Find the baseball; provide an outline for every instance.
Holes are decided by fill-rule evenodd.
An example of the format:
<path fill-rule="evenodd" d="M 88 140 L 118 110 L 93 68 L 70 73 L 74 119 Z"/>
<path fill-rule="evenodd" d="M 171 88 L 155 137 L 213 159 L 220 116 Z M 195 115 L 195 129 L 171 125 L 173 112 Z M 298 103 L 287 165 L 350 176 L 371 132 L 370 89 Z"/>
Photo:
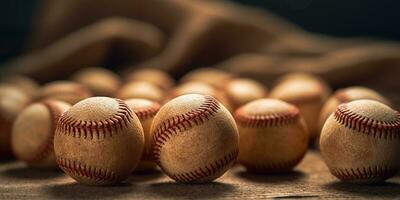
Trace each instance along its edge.
<path fill-rule="evenodd" d="M 118 89 L 121 83 L 120 82 L 118 75 L 117 75 L 111 71 L 103 68 L 91 67 L 90 67 L 77 72 L 77 73 L 72 76 L 72 80 L 85 86 L 96 96 L 111 96 L 115 94 L 115 93 Z"/>
<path fill-rule="evenodd" d="M 320 141 L 320 147 L 321 153 L 331 173 L 338 178 L 345 181 L 364 183 L 372 183 L 386 180 L 395 174 L 399 170 L 400 146 L 400 114 L 389 107 L 379 102 L 372 100 L 358 100 L 347 103 L 340 104 L 327 120 L 322 130 Z"/>
<path fill-rule="evenodd" d="M 232 110 L 231 106 L 228 101 L 226 95 L 222 92 L 208 84 L 199 82 L 186 82 L 176 87 L 170 91 L 168 95 L 164 98 L 164 102 L 168 101 L 176 97 L 187 94 L 195 94 L 210 95 L 214 97 L 218 100 L 230 111 Z"/>
<path fill-rule="evenodd" d="M 53 168 L 57 167 L 54 154 L 53 143 L 54 134 L 57 122 L 62 113 L 69 109 L 70 105 L 60 101 L 46 100 L 32 104 L 20 113 L 14 123 L 12 131 L 11 140 L 12 148 L 15 155 L 18 159 L 23 161 L 32 166 L 36 167 Z"/>
<path fill-rule="evenodd" d="M 92 96 L 91 92 L 84 86 L 80 84 L 70 81 L 57 81 L 46 84 L 42 87 L 39 95 L 39 99 L 51 99 L 56 100 L 63 101 L 72 105 L 82 100 Z"/>
<path fill-rule="evenodd" d="M 123 100 L 134 98 L 140 98 L 147 99 L 158 102 L 162 102 L 164 95 L 164 91 L 155 85 L 151 83 L 142 81 L 134 81 L 126 84 L 117 92 L 116 97 L 120 99 L 125 99 Z"/>
<path fill-rule="evenodd" d="M 299 109 L 295 106 L 276 99 L 268 99 L 266 98 L 253 101 L 239 108 L 235 113 L 235 117 L 238 127 L 240 136 L 239 149 L 240 147 L 239 157 L 239 161 L 249 172 L 274 173 L 278 173 L 287 172 L 293 169 L 303 158 L 308 148 L 309 137 L 307 129 L 304 121 L 300 115 Z"/>
<path fill-rule="evenodd" d="M 144 140 L 143 129 L 137 116 L 132 111 L 124 101 L 106 97 L 92 97 L 79 102 L 73 106 L 62 115 L 58 121 L 54 138 L 54 146 L 56 161 L 62 170 L 80 183 L 91 185 L 108 185 L 120 182 L 128 178 L 141 159 L 144 147 Z"/>
<path fill-rule="evenodd" d="M 165 72 L 161 70 L 149 68 L 144 68 L 142 69 L 134 70 L 126 76 L 126 80 L 129 82 L 136 81 L 142 81 L 151 83 L 159 87 L 164 91 L 166 91 L 170 89 L 174 86 L 175 82 L 173 78 L 168 74 Z"/>
<path fill-rule="evenodd" d="M 296 74 L 286 76 L 282 80 L 278 81 L 277 85 L 271 90 L 269 97 L 279 99 L 284 101 L 295 105 L 299 108 L 300 112 L 306 123 L 307 127 L 310 132 L 310 140 L 318 137 L 320 132 L 318 125 L 319 115 L 323 105 L 329 96 L 330 90 L 325 83 L 316 78 L 312 78 L 311 75 L 305 75 L 296 73 Z"/>
<path fill-rule="evenodd" d="M 225 87 L 226 83 L 230 81 L 234 76 L 231 74 L 227 72 L 213 68 L 200 68 L 190 72 L 183 77 L 182 76 L 181 82 L 200 82 L 208 84 L 218 89 L 222 89 Z"/>
<path fill-rule="evenodd" d="M 3 83 L 9 84 L 14 86 L 17 87 L 22 90 L 33 98 L 35 98 L 38 93 L 40 87 L 38 83 L 32 79 L 25 76 L 19 75 L 11 75 L 13 76 L 4 77 L 2 80 Z"/>
<path fill-rule="evenodd" d="M 383 103 L 390 106 L 391 104 L 388 99 L 383 96 L 377 92 L 371 89 L 364 87 L 356 86 L 352 86 L 354 87 L 350 87 L 342 89 L 337 90 L 326 102 L 323 107 L 320 114 L 319 121 L 319 126 L 321 131 L 323 129 L 322 128 L 327 118 L 334 112 L 336 108 L 339 104 L 348 102 L 356 100 L 365 99 L 375 100 Z"/>
<path fill-rule="evenodd" d="M 136 167 L 135 171 L 145 171 L 154 170 L 157 165 L 152 159 L 151 145 L 151 136 L 150 132 L 151 124 L 156 114 L 160 108 L 160 104 L 149 100 L 143 99 L 129 99 L 125 101 L 126 103 L 138 117 L 142 125 L 144 133 L 144 137 L 145 145 L 143 155 L 141 161 L 137 167 Z"/>
<path fill-rule="evenodd" d="M 8 157 L 12 155 L 11 146 L 11 133 L 12 125 L 14 121 L 20 112 L 30 103 L 31 99 L 29 95 L 25 93 L 20 89 L 14 86 L 7 84 L 1 84 L 0 87 L 0 157 Z"/>
<path fill-rule="evenodd" d="M 152 142 L 153 155 L 156 162 L 164 172 L 166 174 L 175 181 L 187 183 L 200 183 L 213 181 L 224 174 L 232 165 L 236 161 L 238 154 L 238 131 L 234 119 L 227 109 L 212 96 L 195 94 L 191 94 L 178 97 L 170 101 L 163 106 L 154 118 L 151 129 L 153 139 Z"/>
<path fill-rule="evenodd" d="M 256 81 L 252 80 L 253 79 L 242 78 L 238 78 L 229 82 L 225 89 L 225 92 L 228 99 L 233 108 L 236 109 L 241 106 L 254 100 L 259 99 L 260 99 L 266 96 L 266 90 L 264 86 Z"/>

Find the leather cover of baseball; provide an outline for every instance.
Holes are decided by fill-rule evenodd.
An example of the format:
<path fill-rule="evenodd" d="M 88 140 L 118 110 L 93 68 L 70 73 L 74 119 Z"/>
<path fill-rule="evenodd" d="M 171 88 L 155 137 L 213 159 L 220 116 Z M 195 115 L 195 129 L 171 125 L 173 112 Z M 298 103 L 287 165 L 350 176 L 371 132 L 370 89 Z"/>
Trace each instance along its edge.
<path fill-rule="evenodd" d="M 10 157 L 12 155 L 11 144 L 11 133 L 12 125 L 14 121 L 17 117 L 20 112 L 29 104 L 31 100 L 30 96 L 17 87 L 7 84 L 1 84 L 0 87 L 0 158 L 6 157 Z"/>
<path fill-rule="evenodd" d="M 32 166 L 43 168 L 54 168 L 58 167 L 55 159 L 53 145 L 54 134 L 59 117 L 72 106 L 64 102 L 52 100 L 45 100 L 43 101 L 32 104 L 21 112 L 18 116 L 13 126 L 11 139 L 13 152 L 18 159 L 23 161 Z"/>
<path fill-rule="evenodd" d="M 164 95 L 164 91 L 155 85 L 151 83 L 142 81 L 132 81 L 134 82 L 129 82 L 122 86 L 118 92 L 117 91 L 116 97 L 124 100 L 134 98 L 140 98 L 147 99 L 158 102 L 162 102 Z"/>
<path fill-rule="evenodd" d="M 142 81 L 151 83 L 159 87 L 164 91 L 167 91 L 172 88 L 175 84 L 175 82 L 173 78 L 167 73 L 158 69 L 144 68 L 142 69 L 135 70 L 127 74 L 126 80 L 129 82 L 136 81 Z"/>
<path fill-rule="evenodd" d="M 56 82 L 51 82 L 43 86 L 41 89 L 39 96 L 40 99 L 52 99 L 66 102 L 72 105 L 84 99 L 91 97 L 92 95 L 88 88 L 87 88 L 83 85 L 70 81 L 54 81 Z"/>
<path fill-rule="evenodd" d="M 93 67 L 89 67 L 91 68 L 86 68 L 77 72 L 77 73 L 73 75 L 71 79 L 85 86 L 96 96 L 110 96 L 114 95 L 120 86 L 121 82 L 117 74 L 116 74 L 109 70 L 103 68 Z"/>
<path fill-rule="evenodd" d="M 91 185 L 108 185 L 117 183 L 123 181 L 130 175 L 141 159 L 144 147 L 144 137 L 142 127 L 138 118 L 128 106 L 121 100 L 105 97 L 92 97 L 79 102 L 73 106 L 61 116 L 58 122 L 54 139 L 54 147 L 57 163 L 62 170 L 80 183 Z"/>
<path fill-rule="evenodd" d="M 238 155 L 238 131 L 234 119 L 226 108 L 214 98 L 211 96 L 195 94 L 191 94 L 178 97 L 165 104 L 156 115 L 153 121 L 151 129 L 153 139 L 152 142 L 153 154 L 155 160 L 162 170 L 171 178 L 178 182 L 191 183 L 200 183 L 213 181 L 224 174 L 236 160 Z"/>
<path fill-rule="evenodd" d="M 400 114 L 396 111 L 381 103 L 373 100 L 358 100 L 347 103 L 344 103 L 339 105 L 334 113 L 330 115 L 323 128 L 320 140 L 320 147 L 321 153 L 331 173 L 338 178 L 345 181 L 364 183 L 372 183 L 386 180 L 395 174 L 399 170 L 400 146 Z"/>
<path fill-rule="evenodd" d="M 253 101 L 239 108 L 235 113 L 235 118 L 238 125 L 240 137 L 240 146 L 239 161 L 249 172 L 266 173 L 278 173 L 287 172 L 291 170 L 303 159 L 308 147 L 309 137 L 307 129 L 304 121 L 300 115 L 299 109 L 295 106 L 276 99 L 268 99 L 266 98 Z"/>
<path fill-rule="evenodd" d="M 234 75 L 224 71 L 214 68 L 201 68 L 193 70 L 182 77 L 180 81 L 183 83 L 188 82 L 200 82 L 208 84 L 218 89 L 223 89 L 226 85 L 227 81 L 228 82 L 234 78 Z"/>
<path fill-rule="evenodd" d="M 237 108 L 250 102 L 254 100 L 263 98 L 265 97 L 267 93 L 266 89 L 262 84 L 257 82 L 257 81 L 250 79 L 242 78 L 238 78 L 229 82 L 225 89 L 225 92 L 228 99 L 233 108 L 234 109 L 238 109 Z"/>
<path fill-rule="evenodd" d="M 152 159 L 151 142 L 151 134 L 150 132 L 151 124 L 155 116 L 161 107 L 159 103 L 145 99 L 129 99 L 125 101 L 127 104 L 138 117 L 141 123 L 143 128 L 145 141 L 145 145 L 142 158 L 140 163 L 135 169 L 135 171 L 147 171 L 156 169 L 157 165 Z"/>

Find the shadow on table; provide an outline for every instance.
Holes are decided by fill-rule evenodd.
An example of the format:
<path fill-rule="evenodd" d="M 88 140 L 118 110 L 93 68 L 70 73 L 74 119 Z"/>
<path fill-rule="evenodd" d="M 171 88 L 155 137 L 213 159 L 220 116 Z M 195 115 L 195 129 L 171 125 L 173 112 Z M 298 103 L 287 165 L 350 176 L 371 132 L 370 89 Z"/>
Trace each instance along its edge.
<path fill-rule="evenodd" d="M 49 179 L 59 177 L 64 175 L 61 170 L 53 169 L 42 169 L 34 168 L 27 166 L 23 165 L 21 166 L 17 166 L 6 170 L 2 172 L 1 173 L 2 176 L 5 176 L 13 178 L 23 179 L 30 180 Z"/>
<path fill-rule="evenodd" d="M 224 183 L 214 182 L 202 184 L 183 184 L 174 182 L 165 182 L 152 184 L 148 187 L 146 191 L 153 195 L 157 195 L 159 197 L 163 198 L 165 197 L 177 199 L 211 199 L 223 196 L 231 193 L 237 188 L 233 185 Z"/>
<path fill-rule="evenodd" d="M 128 178 L 127 182 L 145 182 L 158 179 L 164 176 L 162 172 L 157 170 L 153 170 L 155 171 L 149 171 L 135 172 Z"/>
<path fill-rule="evenodd" d="M 280 174 L 276 174 L 256 173 L 250 173 L 243 169 L 243 170 L 238 171 L 234 174 L 238 177 L 245 180 L 260 183 L 279 183 L 283 182 L 300 181 L 300 180 L 305 178 L 306 176 L 307 175 L 302 172 L 298 171 L 293 171 L 286 173 Z"/>
<path fill-rule="evenodd" d="M 400 194 L 400 184 L 387 182 L 382 183 L 378 184 L 369 184 L 367 185 L 342 182 L 336 181 L 338 182 L 335 182 L 329 183 L 323 186 L 323 188 L 330 191 L 343 193 L 348 194 L 357 195 L 365 197 L 398 197 Z"/>
<path fill-rule="evenodd" d="M 72 183 L 68 183 L 59 185 L 50 185 L 45 188 L 47 194 L 51 197 L 55 199 L 96 199 L 111 198 L 109 199 L 115 198 L 134 192 L 134 185 L 127 183 L 121 183 L 114 186 L 90 186 L 82 185 L 73 181 Z"/>

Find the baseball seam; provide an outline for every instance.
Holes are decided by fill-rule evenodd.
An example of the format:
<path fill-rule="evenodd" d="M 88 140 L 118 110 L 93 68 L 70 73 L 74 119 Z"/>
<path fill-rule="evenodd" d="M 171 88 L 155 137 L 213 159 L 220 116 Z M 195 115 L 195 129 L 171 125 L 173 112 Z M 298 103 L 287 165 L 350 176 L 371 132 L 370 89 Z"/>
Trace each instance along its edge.
<path fill-rule="evenodd" d="M 118 111 L 112 116 L 108 119 L 96 121 L 87 121 L 75 119 L 69 116 L 67 116 L 68 112 L 65 112 L 61 117 L 59 121 L 59 125 L 56 132 L 69 136 L 77 138 L 92 139 L 104 139 L 107 137 L 112 137 L 116 134 L 118 134 L 118 130 L 122 130 L 122 126 L 128 126 L 132 122 L 133 116 L 132 110 L 121 100 L 115 99 L 118 103 Z"/>
<path fill-rule="evenodd" d="M 400 113 L 397 113 L 397 119 L 391 122 L 374 120 L 351 111 L 346 104 L 340 104 L 337 108 L 334 114 L 334 118 L 335 118 L 337 122 L 350 129 L 355 130 L 364 134 L 369 135 L 375 138 L 390 140 L 395 140 L 400 139 Z"/>
<path fill-rule="evenodd" d="M 154 102 L 151 106 L 145 108 L 141 108 L 139 109 L 133 110 L 136 115 L 137 115 L 139 119 L 143 120 L 156 115 L 160 108 L 160 104 Z"/>
<path fill-rule="evenodd" d="M 63 170 L 69 174 L 71 174 L 78 177 L 83 177 L 94 181 L 105 182 L 112 182 L 117 181 L 118 177 L 115 172 L 105 169 L 97 168 L 78 161 L 68 160 L 70 159 L 62 158 L 58 157 L 56 160 L 58 164 Z"/>
<path fill-rule="evenodd" d="M 285 172 L 290 170 L 298 164 L 303 158 L 306 152 L 304 152 L 295 158 L 291 160 L 274 163 L 252 164 L 254 163 L 252 163 L 240 160 L 239 161 L 242 165 L 246 167 L 248 170 L 258 172 Z"/>
<path fill-rule="evenodd" d="M 198 126 L 202 124 L 212 116 L 216 114 L 221 107 L 214 97 L 206 95 L 204 102 L 199 107 L 188 112 L 180 115 L 175 116 L 166 120 L 156 128 L 153 134 L 153 156 L 156 163 L 163 169 L 162 165 L 160 161 L 160 156 L 161 150 L 166 142 L 173 136 L 183 131 L 187 130 L 195 125 Z M 238 154 L 238 150 L 236 150 L 226 155 L 221 159 L 215 161 L 208 165 L 198 169 L 184 173 L 179 174 L 175 174 L 169 173 L 165 170 L 162 170 L 170 177 L 180 182 L 189 182 L 202 179 L 210 176 L 221 170 L 225 167 L 231 162 L 236 159 Z"/>
<path fill-rule="evenodd" d="M 238 149 L 237 149 L 227 154 L 222 158 L 215 161 L 205 166 L 201 167 L 189 172 L 177 174 L 171 174 L 167 172 L 169 176 L 173 179 L 183 183 L 193 182 L 195 181 L 199 181 L 201 182 L 203 178 L 206 178 L 212 176 L 220 171 L 225 168 L 229 167 L 237 157 L 238 155 Z"/>
<path fill-rule="evenodd" d="M 50 130 L 48 135 L 45 140 L 41 145 L 36 153 L 31 158 L 27 159 L 22 159 L 29 163 L 34 163 L 39 162 L 46 158 L 53 150 L 53 142 L 56 124 L 58 120 L 62 113 L 55 105 L 49 101 L 42 101 L 41 103 L 49 110 L 50 114 L 51 121 Z"/>
<path fill-rule="evenodd" d="M 235 118 L 237 123 L 244 127 L 254 128 L 269 127 L 277 127 L 289 124 L 296 123 L 299 118 L 299 111 L 296 107 L 292 107 L 288 112 L 284 113 L 272 113 L 260 115 L 248 115 L 240 108 L 235 114 Z"/>
<path fill-rule="evenodd" d="M 340 179 L 345 180 L 363 180 L 380 179 L 384 179 L 390 177 L 398 171 L 394 169 L 390 169 L 383 166 L 375 166 L 373 167 L 349 168 L 331 168 L 330 170 L 332 174 Z"/>

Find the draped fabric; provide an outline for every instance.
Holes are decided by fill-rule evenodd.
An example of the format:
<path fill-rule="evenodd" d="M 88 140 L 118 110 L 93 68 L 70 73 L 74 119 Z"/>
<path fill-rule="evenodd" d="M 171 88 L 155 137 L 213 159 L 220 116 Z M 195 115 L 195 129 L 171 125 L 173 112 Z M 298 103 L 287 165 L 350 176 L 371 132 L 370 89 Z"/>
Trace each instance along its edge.
<path fill-rule="evenodd" d="M 91 66 L 104 66 L 123 71 L 143 67 L 152 67 L 165 70 L 177 77 L 195 68 L 213 66 L 239 75 L 256 79 L 268 85 L 278 76 L 291 71 L 304 71 L 319 75 L 325 79 L 335 88 L 353 85 L 365 85 L 381 91 L 399 105 L 400 99 L 400 43 L 364 38 L 340 39 L 307 32 L 295 25 L 264 10 L 238 5 L 224 1 L 186 0 L 95 0 L 42 0 L 35 23 L 35 28 L 25 54 L 4 64 L 6 69 L 2 74 L 19 73 L 28 75 L 42 82 L 66 78 L 80 68 Z"/>

